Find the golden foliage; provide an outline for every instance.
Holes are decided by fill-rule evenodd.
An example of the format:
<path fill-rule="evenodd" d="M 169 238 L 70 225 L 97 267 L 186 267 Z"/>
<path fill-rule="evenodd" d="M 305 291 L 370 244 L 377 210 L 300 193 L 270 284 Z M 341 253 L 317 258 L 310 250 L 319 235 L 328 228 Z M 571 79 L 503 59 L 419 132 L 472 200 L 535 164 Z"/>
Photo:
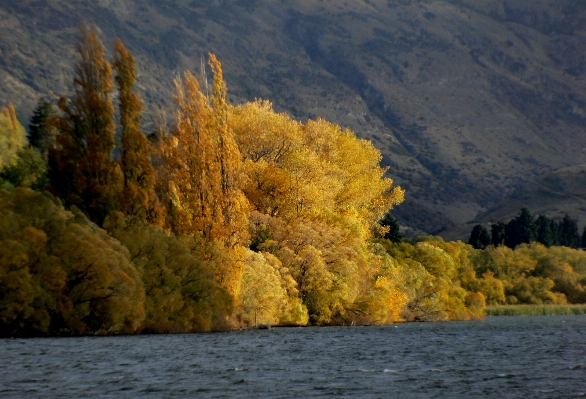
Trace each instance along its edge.
<path fill-rule="evenodd" d="M 78 210 L 76 214 L 66 211 L 48 195 L 21 188 L 17 188 L 12 194 L 0 189 L 0 270 L 0 284 L 4 296 L 0 302 L 1 336 L 53 333 L 64 334 L 99 332 L 135 332 L 144 318 L 144 290 L 139 274 L 130 261 L 127 249 L 85 218 Z"/>
<path fill-rule="evenodd" d="M 17 159 L 17 151 L 26 145 L 26 132 L 22 125 L 18 122 L 13 104 L 9 103 L 8 108 L 3 108 L 0 113 L 0 170 L 15 163 Z"/>
<path fill-rule="evenodd" d="M 175 83 L 177 94 L 175 98 L 178 108 L 175 127 L 172 135 L 161 139 L 163 168 L 159 175 L 166 185 L 166 201 L 169 206 L 167 224 L 173 232 L 190 234 L 201 232 L 206 241 L 220 241 L 230 247 L 247 240 L 246 232 L 248 203 L 241 190 L 243 184 L 242 163 L 241 155 L 227 124 L 226 88 L 222 76 L 221 66 L 214 56 L 210 54 L 210 65 L 214 74 L 213 91 L 207 95 L 202 92 L 195 76 L 189 72 L 184 73 L 182 80 L 176 79 Z"/>

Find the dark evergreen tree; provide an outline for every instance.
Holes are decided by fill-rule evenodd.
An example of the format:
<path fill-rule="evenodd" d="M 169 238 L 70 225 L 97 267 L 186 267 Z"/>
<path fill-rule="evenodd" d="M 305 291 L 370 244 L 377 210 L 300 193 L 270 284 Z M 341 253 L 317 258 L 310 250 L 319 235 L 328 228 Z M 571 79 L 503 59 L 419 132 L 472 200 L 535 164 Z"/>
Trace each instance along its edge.
<path fill-rule="evenodd" d="M 491 225 L 491 234 L 492 244 L 495 246 L 504 245 L 506 241 L 505 225 L 501 222 L 498 222 Z"/>
<path fill-rule="evenodd" d="M 491 242 L 491 237 L 486 228 L 479 224 L 474 226 L 469 239 L 468 244 L 472 245 L 476 249 L 485 249 Z"/>
<path fill-rule="evenodd" d="M 554 221 L 550 219 L 543 215 L 541 215 L 535 220 L 536 230 L 536 241 L 548 247 L 555 245 L 555 232 L 556 226 Z"/>
<path fill-rule="evenodd" d="M 586 249 L 586 226 L 583 231 L 583 233 L 581 239 L 581 247 L 582 249 Z"/>
<path fill-rule="evenodd" d="M 56 145 L 49 153 L 49 173 L 53 192 L 59 196 L 67 206 L 75 205 L 89 216 L 91 220 L 101 225 L 108 214 L 115 209 L 123 184 L 123 176 L 117 162 L 112 159 L 112 153 L 116 145 L 115 135 L 114 108 L 110 95 L 114 85 L 111 66 L 105 57 L 105 50 L 99 38 L 95 27 L 82 26 L 80 40 L 77 47 L 79 58 L 74 68 L 74 85 L 75 93 L 71 101 L 61 97 L 59 106 L 63 114 L 59 119 L 59 133 L 56 137 Z"/>
<path fill-rule="evenodd" d="M 527 207 L 523 207 L 519 216 L 510 221 L 505 227 L 505 232 L 506 236 L 505 245 L 513 249 L 518 245 L 524 243 L 529 243 L 535 241 L 536 235 L 536 227 L 534 219 Z"/>
<path fill-rule="evenodd" d="M 578 248 L 580 245 L 580 237 L 578 231 L 577 222 L 571 218 L 566 214 L 562 220 L 559 225 L 559 245 L 568 247 L 573 248 Z"/>
<path fill-rule="evenodd" d="M 389 211 L 385 216 L 380 222 L 381 226 L 389 227 L 389 232 L 385 233 L 384 238 L 389 240 L 393 242 L 400 242 L 404 237 L 404 235 L 400 233 L 400 229 L 399 225 L 394 217 L 393 217 Z"/>
<path fill-rule="evenodd" d="M 48 150 L 53 144 L 55 140 L 54 118 L 55 112 L 53 105 L 43 97 L 41 97 L 34 112 L 29 124 L 29 132 L 27 136 L 30 145 L 40 151 L 44 155 L 46 155 Z"/>

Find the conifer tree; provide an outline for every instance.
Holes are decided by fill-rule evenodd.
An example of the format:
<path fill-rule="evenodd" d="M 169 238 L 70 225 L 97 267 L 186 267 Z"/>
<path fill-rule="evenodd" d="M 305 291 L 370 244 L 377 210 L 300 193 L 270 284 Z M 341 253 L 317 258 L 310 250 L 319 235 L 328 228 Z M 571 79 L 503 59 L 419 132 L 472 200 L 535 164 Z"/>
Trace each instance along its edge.
<path fill-rule="evenodd" d="M 115 80 L 117 84 L 119 93 L 120 125 L 121 129 L 120 138 L 121 145 L 120 154 L 120 164 L 124 179 L 124 186 L 120 200 L 119 209 L 131 217 L 157 224 L 161 211 L 155 191 L 155 173 L 150 158 L 150 143 L 141 130 L 140 114 L 144 107 L 143 103 L 133 89 L 136 77 L 134 57 L 125 47 L 119 38 L 115 43 L 114 66 L 116 74 Z"/>
<path fill-rule="evenodd" d="M 36 109 L 34 111 L 29 124 L 29 132 L 27 137 L 30 145 L 40 151 L 45 156 L 47 156 L 48 150 L 54 145 L 55 137 L 54 127 L 55 123 L 54 119 L 55 115 L 55 111 L 52 103 L 41 97 L 38 102 Z"/>
<path fill-rule="evenodd" d="M 494 246 L 504 245 L 506 239 L 505 226 L 502 222 L 498 222 L 491 225 L 491 241 Z"/>
<path fill-rule="evenodd" d="M 51 182 L 54 190 L 69 205 L 75 205 L 81 209 L 94 221 L 101 224 L 108 213 L 115 209 L 116 200 L 121 189 L 122 179 L 120 169 L 111 156 L 116 144 L 115 135 L 114 108 L 109 94 L 113 87 L 112 70 L 110 63 L 106 60 L 104 47 L 100 41 L 95 29 L 82 26 L 80 39 L 77 48 L 80 58 L 74 69 L 75 73 L 74 82 L 75 94 L 70 102 L 63 98 L 59 100 L 59 105 L 64 114 L 60 119 L 60 133 L 57 138 L 57 147 L 50 156 Z"/>
<path fill-rule="evenodd" d="M 491 242 L 491 237 L 488 232 L 483 226 L 478 224 L 473 227 L 468 243 L 468 244 L 472 245 L 475 249 L 485 249 Z"/>
<path fill-rule="evenodd" d="M 390 212 L 385 215 L 385 216 L 380 223 L 383 227 L 387 227 L 390 229 L 384 234 L 384 238 L 396 243 L 400 242 L 405 237 L 400 232 L 399 225 L 396 219 L 392 216 Z"/>
<path fill-rule="evenodd" d="M 534 219 L 527 207 L 523 207 L 519 216 L 510 221 L 505 227 L 506 238 L 505 243 L 507 246 L 514 249 L 518 245 L 522 243 L 529 243 L 534 241 L 536 236 L 536 228 Z"/>
<path fill-rule="evenodd" d="M 559 224 L 559 245 L 568 247 L 573 248 L 579 248 L 581 240 L 579 235 L 576 221 L 572 219 L 566 214 L 562 220 Z"/>

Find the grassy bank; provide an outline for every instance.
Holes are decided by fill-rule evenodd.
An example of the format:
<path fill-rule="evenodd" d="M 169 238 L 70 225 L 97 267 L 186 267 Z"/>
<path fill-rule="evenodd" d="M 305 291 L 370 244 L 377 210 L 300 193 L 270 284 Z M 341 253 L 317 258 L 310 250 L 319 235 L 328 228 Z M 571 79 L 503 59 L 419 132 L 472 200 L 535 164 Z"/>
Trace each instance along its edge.
<path fill-rule="evenodd" d="M 486 316 L 529 316 L 552 315 L 577 315 L 586 314 L 586 304 L 576 304 L 574 305 L 519 305 L 497 306 L 489 306 L 485 308 Z"/>

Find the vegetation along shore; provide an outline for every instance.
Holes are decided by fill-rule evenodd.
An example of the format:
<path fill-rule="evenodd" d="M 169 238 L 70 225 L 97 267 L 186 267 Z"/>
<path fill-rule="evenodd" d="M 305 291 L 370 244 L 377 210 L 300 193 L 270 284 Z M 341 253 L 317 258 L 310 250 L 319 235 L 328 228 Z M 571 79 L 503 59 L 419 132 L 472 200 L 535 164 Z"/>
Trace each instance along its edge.
<path fill-rule="evenodd" d="M 358 139 L 353 132 L 322 119 L 310 119 L 303 123 L 274 111 L 270 102 L 262 100 L 235 105 L 229 104 L 221 63 L 212 53 L 197 75 L 187 72 L 175 79 L 175 111 L 171 120 L 160 119 L 152 131 L 143 131 L 140 118 L 144 105 L 134 89 L 136 74 L 134 57 L 119 39 L 109 59 L 94 27 L 81 28 L 71 95 L 55 102 L 41 98 L 26 131 L 10 103 L 0 114 L 0 337 L 219 331 L 263 325 L 359 325 L 414 321 L 472 320 L 497 312 L 495 305 L 523 304 L 560 306 L 555 309 L 583 309 L 568 304 L 586 304 L 586 253 L 580 249 L 573 230 L 571 245 L 550 231 L 556 224 L 543 218 L 536 221 L 526 208 L 514 226 L 493 230 L 494 241 L 482 226 L 473 232 L 470 243 L 448 242 L 433 236 L 403 238 L 390 211 L 404 200 L 404 191 L 387 176 L 393 173 L 380 165 L 381 154 L 369 141 Z"/>

